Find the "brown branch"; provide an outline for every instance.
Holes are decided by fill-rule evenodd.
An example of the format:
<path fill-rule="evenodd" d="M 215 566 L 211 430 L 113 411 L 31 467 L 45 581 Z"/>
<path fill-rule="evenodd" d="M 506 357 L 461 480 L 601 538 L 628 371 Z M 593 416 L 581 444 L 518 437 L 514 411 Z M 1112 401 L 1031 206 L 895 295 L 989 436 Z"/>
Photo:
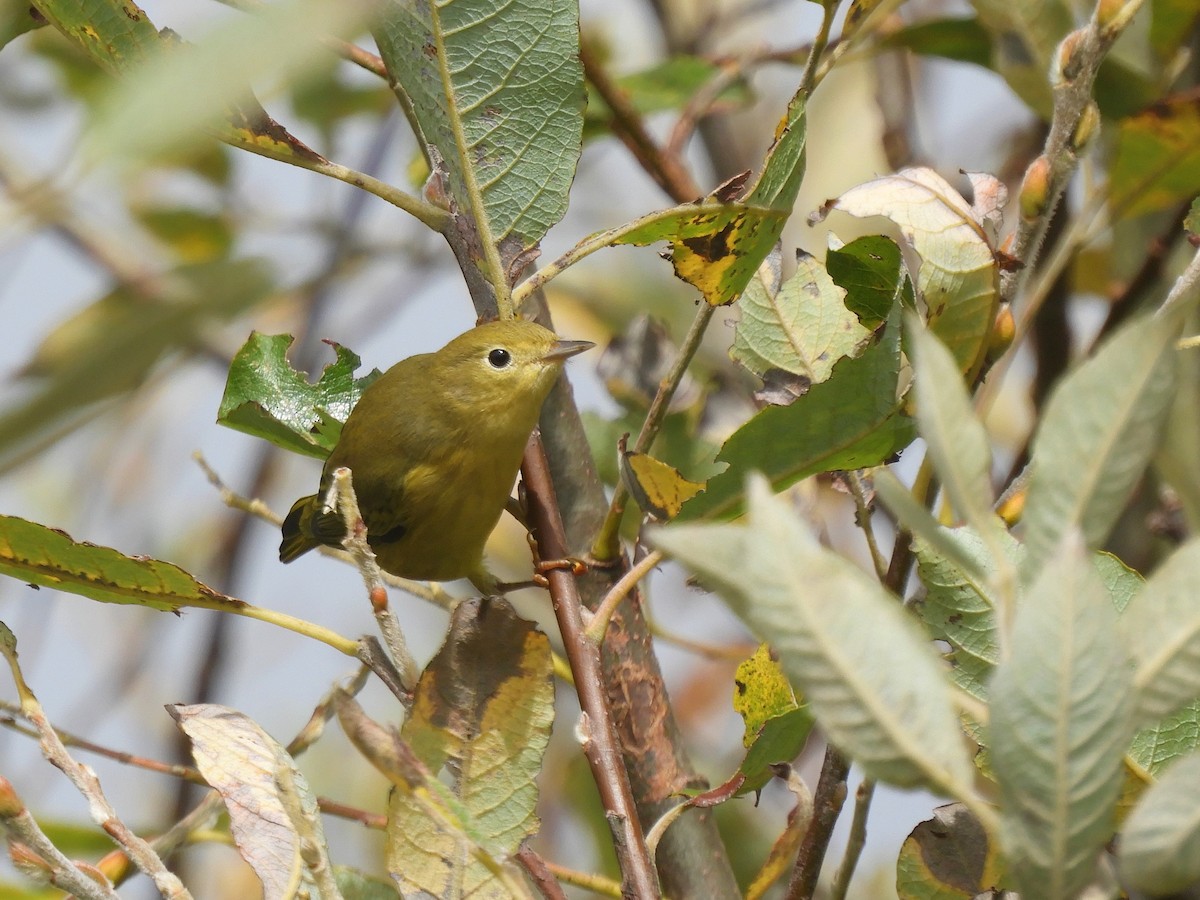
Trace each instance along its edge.
<path fill-rule="evenodd" d="M 586 637 L 580 596 L 573 572 L 554 568 L 546 574 L 552 599 L 582 711 L 578 731 L 612 831 L 626 895 L 638 898 L 656 898 L 661 896 L 654 867 L 648 852 L 606 695 L 599 648 Z M 527 490 L 529 519 L 543 559 L 559 559 L 571 556 L 548 463 L 540 437 L 535 433 L 527 446 L 521 474 Z"/>
<path fill-rule="evenodd" d="M 814 795 L 812 819 L 803 839 L 786 895 L 787 900 L 811 900 L 815 892 L 818 878 L 833 829 L 839 816 L 847 794 L 846 780 L 850 769 L 850 762 L 832 745 L 827 745 L 822 768 Z"/>
<path fill-rule="evenodd" d="M 679 202 L 698 199 L 702 192 L 683 165 L 679 156 L 666 153 L 658 145 L 646 129 L 643 119 L 629 101 L 626 95 L 612 80 L 584 42 L 580 54 L 586 78 L 600 98 L 604 100 L 612 114 L 611 126 L 614 134 L 622 141 L 646 171 L 667 194 Z"/>
<path fill-rule="evenodd" d="M 548 900 L 566 900 L 565 894 L 544 859 L 529 847 L 527 843 L 522 843 L 516 855 L 517 859 L 541 894 Z"/>

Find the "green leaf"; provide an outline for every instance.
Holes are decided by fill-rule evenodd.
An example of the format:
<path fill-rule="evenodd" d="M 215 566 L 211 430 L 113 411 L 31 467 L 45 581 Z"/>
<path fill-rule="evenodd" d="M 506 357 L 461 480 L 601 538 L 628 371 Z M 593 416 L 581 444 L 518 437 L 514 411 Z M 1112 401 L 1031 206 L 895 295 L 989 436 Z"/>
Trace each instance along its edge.
<path fill-rule="evenodd" d="M 972 900 L 979 896 L 986 896 L 1001 884 L 1004 878 L 1003 863 L 996 843 L 973 815 L 961 804 L 955 803 L 935 808 L 932 818 L 919 823 L 908 836 L 901 847 L 896 870 L 896 890 L 899 900 Z"/>
<path fill-rule="evenodd" d="M 1151 5 L 1150 43 L 1157 56 L 1165 61 L 1175 54 L 1192 31 L 1200 17 L 1200 8 L 1191 0 L 1156 0 Z"/>
<path fill-rule="evenodd" d="M 994 569 L 993 554 L 972 528 L 942 529 L 942 540 L 951 542 L 959 553 L 969 558 L 973 564 L 972 569 L 965 569 L 941 553 L 927 541 L 918 539 L 913 542 L 920 578 L 927 591 L 919 610 L 934 638 L 945 640 L 952 647 L 948 657 L 953 666 L 952 675 L 958 685 L 979 699 L 986 699 L 986 685 L 1000 657 L 997 619 L 986 580 Z M 1005 534 L 1003 547 L 1011 565 L 1022 557 L 1022 546 L 1011 537 Z"/>
<path fill-rule="evenodd" d="M 90 404 L 129 392 L 139 386 L 159 362 L 171 352 L 193 348 L 197 333 L 207 324 L 228 320 L 263 300 L 271 286 L 265 269 L 257 259 L 184 266 L 162 276 L 163 295 L 147 298 L 121 287 L 80 311 L 52 331 L 25 369 L 25 375 L 36 376 L 39 383 L 26 399 L 0 413 L 0 463 L 68 417 L 77 415 Z"/>
<path fill-rule="evenodd" d="M 1110 207 L 1118 217 L 1131 217 L 1170 208 L 1189 201 L 1200 191 L 1200 98 L 1191 92 L 1169 97 L 1145 111 L 1124 120 L 1119 125 L 1115 155 L 1110 174 Z"/>
<path fill-rule="evenodd" d="M 763 471 L 777 491 L 818 472 L 874 466 L 902 450 L 915 437 L 911 421 L 900 413 L 896 394 L 900 360 L 898 314 L 876 343 L 856 358 L 841 361 L 828 381 L 813 387 L 789 406 L 771 406 L 759 413 L 727 440 L 716 459 L 729 464 L 728 469 L 709 479 L 705 492 L 687 503 L 680 514 L 680 520 L 734 516 L 741 510 L 745 478 L 750 471 Z"/>
<path fill-rule="evenodd" d="M 743 744 L 748 751 L 738 770 L 745 778 L 737 793 L 742 794 L 759 790 L 775 775 L 769 766 L 792 761 L 799 755 L 808 739 L 814 723 L 812 713 L 806 704 L 799 703 L 787 678 L 767 644 L 762 644 L 750 658 L 739 664 L 735 676 L 733 707 L 743 719 L 745 726 Z"/>
<path fill-rule="evenodd" d="M 1200 700 L 1195 700 L 1161 721 L 1140 730 L 1136 733 L 1129 749 L 1129 756 L 1143 769 L 1155 776 L 1169 763 L 1179 757 L 1200 749 Z"/>
<path fill-rule="evenodd" d="M 103 602 L 138 605 L 173 612 L 182 607 L 197 607 L 213 609 L 241 609 L 245 603 L 211 589 L 174 564 L 144 557 L 128 557 L 111 548 L 74 541 L 64 532 L 11 516 L 0 516 L 0 573 L 31 584 L 79 594 Z"/>
<path fill-rule="evenodd" d="M 177 257 L 189 263 L 200 263 L 214 261 L 227 256 L 233 244 L 234 236 L 231 224 L 224 215 L 212 215 L 195 208 L 183 206 L 163 206 L 153 205 L 133 209 L 136 219 L 159 240 L 173 250 Z"/>
<path fill-rule="evenodd" d="M 881 46 L 892 48 L 906 48 L 917 54 L 935 56 L 988 68 L 991 57 L 991 41 L 987 31 L 976 18 L 945 18 L 924 21 L 905 26 L 885 36 L 881 42 Z"/>
<path fill-rule="evenodd" d="M 783 282 L 780 255 L 774 251 L 763 263 L 737 302 L 741 316 L 737 325 L 730 355 L 750 371 L 761 377 L 773 369 L 801 376 L 811 385 L 826 381 L 839 360 L 859 353 L 871 336 L 871 332 L 860 324 L 857 316 L 846 307 L 844 290 L 836 285 L 819 261 L 806 252 L 797 254 L 796 273 Z"/>
<path fill-rule="evenodd" d="M 990 719 L 987 736 L 1002 799 L 1002 822 L 1006 854 L 1020 892 L 1050 900 L 1069 900 L 1092 880 L 1100 851 L 1115 828 L 1115 808 L 1122 787 L 1124 754 L 1132 731 L 1132 674 L 1120 636 L 1113 604 L 1077 537 L 1061 546 L 1030 588 L 1017 611 L 1007 657 L 997 667 L 990 685 Z"/>
<path fill-rule="evenodd" d="M 1125 886 L 1157 897 L 1184 891 L 1200 879 L 1200 806 L 1195 801 L 1195 786 L 1200 780 L 1200 754 L 1192 754 L 1174 762 L 1146 792 L 1124 824 L 1119 850 L 1119 869 Z"/>
<path fill-rule="evenodd" d="M 893 596 L 855 565 L 822 547 L 800 522 L 788 503 L 772 496 L 765 479 L 752 478 L 747 524 L 667 526 L 653 530 L 653 542 L 719 592 L 751 630 L 772 645 L 790 682 L 801 690 L 830 740 L 862 766 L 867 776 L 903 786 L 925 785 L 956 797 L 970 793 L 971 771 L 942 667 L 926 636 Z"/>
<path fill-rule="evenodd" d="M 2 48 L 14 39 L 27 32 L 45 26 L 45 22 L 27 0 L 0 0 L 0 48 Z"/>
<path fill-rule="evenodd" d="M 170 705 L 167 709 L 191 742 L 193 757 L 206 782 L 220 793 L 230 817 L 230 829 L 240 853 L 261 880 L 264 898 L 310 897 L 314 900 L 335 900 L 331 892 L 322 892 L 319 872 L 329 873 L 330 866 L 317 801 L 305 778 L 285 749 L 248 716 L 228 708 L 214 704 Z"/>
<path fill-rule="evenodd" d="M 539 241 L 566 211 L 569 191 L 581 149 L 585 93 L 579 54 L 578 5 L 570 0 L 452 0 L 442 3 L 389 1 L 374 28 L 377 43 L 405 107 L 411 109 L 425 144 L 445 165 L 448 190 L 462 215 L 472 218 L 482 247 L 509 247 L 509 256 Z"/>
<path fill-rule="evenodd" d="M 898 300 L 907 310 L 915 307 L 913 288 L 898 245 L 888 237 L 880 235 L 865 235 L 840 248 L 831 248 L 827 253 L 825 263 L 829 275 L 837 285 L 846 291 L 845 306 L 857 315 L 862 325 L 873 331 L 885 322 Z"/>
<path fill-rule="evenodd" d="M 976 416 L 957 364 L 947 348 L 926 329 L 918 317 L 910 314 L 906 320 L 915 373 L 915 394 L 919 432 L 926 442 L 935 469 L 954 509 L 983 540 L 991 557 L 990 570 L 997 582 L 993 594 L 1009 597 L 1015 580 L 1012 567 L 1005 552 L 1005 527 L 992 509 L 994 500 L 991 478 L 991 447 L 985 428 Z"/>
<path fill-rule="evenodd" d="M 217 423 L 260 437 L 288 450 L 324 459 L 336 444 L 342 425 L 365 388 L 379 376 L 378 369 L 356 379 L 353 374 L 362 361 L 352 351 L 333 343 L 337 361 L 326 366 L 316 384 L 310 384 L 306 376 L 292 369 L 285 356 L 293 340 L 291 335 L 263 335 L 255 331 L 232 360 L 218 414 Z"/>
<path fill-rule="evenodd" d="M 336 865 L 334 869 L 335 880 L 344 900 L 396 900 L 399 896 L 397 889 L 389 882 L 374 878 L 348 866 Z"/>
<path fill-rule="evenodd" d="M 1122 620 L 1137 667 L 1134 684 L 1138 692 L 1138 716 L 1143 723 L 1161 719 L 1200 696 L 1200 610 L 1195 603 L 1195 588 L 1200 576 L 1200 539 L 1194 539 L 1175 551 L 1154 573 L 1136 596 Z"/>
<path fill-rule="evenodd" d="M 68 37 L 94 61 L 111 73 L 120 72 L 130 65 L 146 59 L 161 46 L 161 39 L 158 31 L 143 10 L 130 0 L 92 0 L 86 4 L 68 0 L 32 0 L 32 7 L 51 25 Z"/>
<path fill-rule="evenodd" d="M 909 168 L 855 187 L 824 206 L 812 219 L 821 219 L 834 208 L 859 217 L 885 216 L 898 225 L 906 239 L 922 260 L 917 277 L 918 292 L 924 301 L 930 329 L 946 344 L 963 372 L 973 372 L 981 361 L 995 316 L 999 295 L 997 266 L 989 240 L 990 214 L 978 214 L 948 182 L 930 168 Z"/>
<path fill-rule="evenodd" d="M 1147 317 L 1134 321 L 1109 338 L 1092 357 L 1066 376 L 1051 394 L 1032 446 L 1033 470 L 1023 517 L 1028 555 L 1026 576 L 1032 579 L 1041 564 L 1056 551 L 1064 533 L 1080 527 L 1088 546 L 1095 548 L 1104 541 L 1153 454 L 1174 391 L 1178 358 L 1172 345 L 1179 332 L 1177 320 L 1166 317 Z"/>
<path fill-rule="evenodd" d="M 549 641 L 533 624 L 518 618 L 507 601 L 467 601 L 455 607 L 447 640 L 421 676 L 411 710 L 400 734 L 431 773 L 445 766 L 450 774 L 450 791 L 471 830 L 470 835 L 441 827 L 410 792 L 395 790 L 390 801 L 388 836 L 388 869 L 406 896 L 420 891 L 435 897 L 508 896 L 497 877 L 469 855 L 472 842 L 482 843 L 495 858 L 502 859 L 514 854 L 522 842 L 537 831 L 537 778 L 553 721 L 554 695 Z"/>

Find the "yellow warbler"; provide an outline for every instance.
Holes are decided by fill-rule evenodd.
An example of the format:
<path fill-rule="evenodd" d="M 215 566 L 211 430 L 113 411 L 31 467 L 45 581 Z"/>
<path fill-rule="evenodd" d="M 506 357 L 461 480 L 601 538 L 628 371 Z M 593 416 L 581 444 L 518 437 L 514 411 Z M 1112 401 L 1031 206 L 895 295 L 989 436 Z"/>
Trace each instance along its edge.
<path fill-rule="evenodd" d="M 346 530 L 340 512 L 323 508 L 333 471 L 342 466 L 350 468 L 368 540 L 383 570 L 411 579 L 444 581 L 465 577 L 486 594 L 497 594 L 499 583 L 484 564 L 484 544 L 505 509 L 526 445 L 542 406 L 566 359 L 593 346 L 590 342 L 560 340 L 552 331 L 529 321 L 503 321 L 483 324 L 457 337 L 440 350 L 403 359 L 368 387 L 352 410 L 322 473 L 320 493 L 302 498 L 293 505 L 282 526 L 281 561 L 288 563 L 319 544 L 340 546 Z"/>

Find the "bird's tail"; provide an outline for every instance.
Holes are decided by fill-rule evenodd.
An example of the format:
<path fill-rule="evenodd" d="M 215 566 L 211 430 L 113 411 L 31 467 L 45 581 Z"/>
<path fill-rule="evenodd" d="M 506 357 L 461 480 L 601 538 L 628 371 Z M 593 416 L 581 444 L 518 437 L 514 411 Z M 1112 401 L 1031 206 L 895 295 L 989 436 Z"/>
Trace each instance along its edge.
<path fill-rule="evenodd" d="M 318 501 L 317 494 L 299 498 L 292 506 L 281 526 L 282 540 L 279 549 L 279 557 L 282 563 L 289 563 L 315 547 L 318 543 L 306 533 L 315 507 Z"/>

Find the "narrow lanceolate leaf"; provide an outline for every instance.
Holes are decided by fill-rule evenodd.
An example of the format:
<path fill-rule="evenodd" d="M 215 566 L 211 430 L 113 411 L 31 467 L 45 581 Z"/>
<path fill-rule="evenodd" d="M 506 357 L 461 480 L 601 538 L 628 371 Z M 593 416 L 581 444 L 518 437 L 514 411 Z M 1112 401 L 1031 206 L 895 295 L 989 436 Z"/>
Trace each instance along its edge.
<path fill-rule="evenodd" d="M 992 553 L 975 531 L 965 528 L 943 529 L 937 546 L 953 545 L 955 551 L 971 561 L 971 567 L 963 567 L 925 540 L 918 538 L 913 541 L 921 581 L 927 591 L 919 611 L 934 637 L 947 641 L 952 648 L 948 656 L 953 666 L 953 678 L 963 689 L 980 699 L 986 699 L 986 685 L 999 658 L 998 617 L 988 582 L 994 566 Z M 1021 545 L 1008 535 L 1004 535 L 1002 549 L 1011 567 L 1021 557 Z"/>
<path fill-rule="evenodd" d="M 1118 629 L 1117 616 L 1108 593 L 1076 536 L 1064 544 L 1023 598 L 1011 635 L 1011 653 L 997 668 L 990 686 L 989 744 L 1003 803 L 1003 837 L 1018 889 L 1045 900 L 1067 900 L 1075 897 L 1094 875 L 1099 852 L 1115 828 L 1115 807 L 1122 786 L 1122 762 L 1132 731 L 1132 671 Z"/>
<path fill-rule="evenodd" d="M 187 606 L 234 610 L 244 607 L 244 602 L 222 594 L 208 587 L 174 564 L 144 557 L 129 557 L 114 549 L 76 541 L 64 532 L 12 516 L 0 516 L 0 572 L 27 583 L 83 595 L 98 601 L 138 605 L 171 612 Z"/>
<path fill-rule="evenodd" d="M 1196 585 L 1200 577 L 1200 539 L 1195 539 L 1174 552 L 1151 577 L 1134 599 L 1122 620 L 1136 664 L 1135 685 L 1137 689 L 1138 717 L 1143 723 L 1160 719 L 1200 696 L 1200 608 L 1196 603 Z"/>
<path fill-rule="evenodd" d="M 709 479 L 704 492 L 685 504 L 680 514 L 681 520 L 735 516 L 743 508 L 745 479 L 750 472 L 759 471 L 767 476 L 777 491 L 819 472 L 875 466 L 907 447 L 915 435 L 911 421 L 900 412 L 896 391 L 900 362 L 900 342 L 897 313 L 876 343 L 859 356 L 842 360 L 827 381 L 812 388 L 788 406 L 769 406 L 731 436 L 717 455 L 717 462 L 729 463 L 727 469 Z"/>
<path fill-rule="evenodd" d="M 772 645 L 789 680 L 803 692 L 823 730 L 872 777 L 903 786 L 924 785 L 955 797 L 970 793 L 971 770 L 943 669 L 927 638 L 895 598 L 854 565 L 820 546 L 784 500 L 773 497 L 765 481 L 758 477 L 751 482 L 748 524 L 671 526 L 655 530 L 654 542 L 717 590 L 753 631 Z"/>
<path fill-rule="evenodd" d="M 1123 826 L 1119 851 L 1119 868 L 1124 886 L 1155 896 L 1171 895 L 1183 891 L 1200 879 L 1200 804 L 1196 804 L 1195 787 L 1200 781 L 1200 754 L 1191 754 L 1173 763 L 1145 793 Z"/>
<path fill-rule="evenodd" d="M 337 442 L 341 427 L 364 390 L 380 373 L 376 370 L 357 378 L 353 375 L 362 360 L 353 352 L 335 343 L 330 343 L 336 354 L 336 361 L 326 366 L 314 385 L 306 375 L 293 369 L 285 355 L 293 340 L 291 335 L 265 335 L 254 332 L 232 359 L 217 419 L 219 424 L 255 435 L 286 449 L 323 459 L 328 456 Z"/>
<path fill-rule="evenodd" d="M 1033 471 L 1024 513 L 1025 541 L 1029 553 L 1026 577 L 1033 578 L 1038 568 L 1056 549 L 1067 531 L 1081 529 L 1088 547 L 1098 547 L 1107 536 L 1157 446 L 1159 435 L 1174 392 L 1178 359 L 1172 345 L 1179 331 L 1176 319 L 1153 317 L 1135 320 L 1104 343 L 1097 353 L 1065 378 L 1050 397 L 1032 448 Z"/>
<path fill-rule="evenodd" d="M 505 883 L 477 859 L 473 847 L 483 845 L 498 862 L 515 853 L 521 842 L 537 831 L 537 781 L 553 718 L 553 690 L 549 641 L 533 624 L 520 619 L 506 602 L 493 600 L 482 607 L 479 601 L 462 602 L 455 610 L 447 640 L 420 678 L 412 709 L 400 734 L 432 774 L 445 766 L 450 774 L 450 788 L 463 820 L 470 823 L 470 834 L 438 826 L 412 792 L 393 791 L 388 832 L 388 868 L 406 896 L 419 892 L 438 897 L 509 897 Z"/>
<path fill-rule="evenodd" d="M 741 315 L 730 356 L 761 378 L 773 369 L 800 376 L 812 385 L 829 379 L 836 361 L 859 353 L 872 335 L 845 304 L 846 292 L 836 284 L 818 260 L 808 253 L 797 254 L 795 274 L 782 282 L 779 253 L 771 253 L 737 302 Z"/>
<path fill-rule="evenodd" d="M 304 896 L 319 900 L 340 900 L 329 861 L 317 801 L 306 780 L 284 748 L 244 714 L 216 704 L 172 705 L 167 708 L 191 742 L 193 756 L 206 781 L 220 793 L 230 816 L 230 828 L 241 854 L 262 881 L 264 900 L 276 900 Z"/>
<path fill-rule="evenodd" d="M 1004 526 L 992 510 L 994 498 L 991 480 L 991 449 L 986 430 L 976 416 L 954 359 L 942 343 L 928 331 L 914 314 L 906 319 L 913 353 L 918 426 L 954 510 L 983 540 L 992 558 L 992 571 L 1002 585 L 1012 586 L 1012 567 L 1004 552 Z M 1000 588 L 996 593 L 1005 594 Z"/>
<path fill-rule="evenodd" d="M 986 223 L 977 219 L 975 211 L 950 184 L 929 168 L 909 168 L 855 187 L 821 209 L 818 218 L 835 208 L 859 217 L 884 216 L 894 221 L 922 260 L 917 277 L 918 294 L 924 299 L 930 328 L 949 348 L 962 372 L 976 371 L 993 323 L 998 296 L 998 268 L 988 238 Z"/>
<path fill-rule="evenodd" d="M 428 0 L 391 0 L 383 5 L 375 29 L 376 40 L 403 103 L 411 112 L 434 161 L 443 161 L 449 192 L 460 213 L 473 219 L 482 247 L 510 248 L 509 256 L 537 242 L 563 215 L 581 147 L 585 91 L 579 55 L 578 4 L 569 0 L 457 0 L 435 3 Z"/>

